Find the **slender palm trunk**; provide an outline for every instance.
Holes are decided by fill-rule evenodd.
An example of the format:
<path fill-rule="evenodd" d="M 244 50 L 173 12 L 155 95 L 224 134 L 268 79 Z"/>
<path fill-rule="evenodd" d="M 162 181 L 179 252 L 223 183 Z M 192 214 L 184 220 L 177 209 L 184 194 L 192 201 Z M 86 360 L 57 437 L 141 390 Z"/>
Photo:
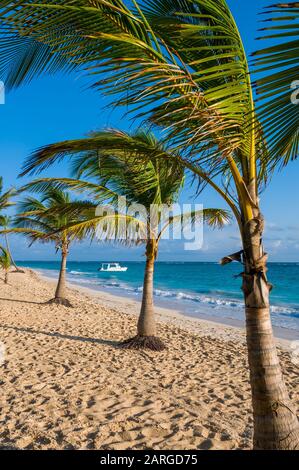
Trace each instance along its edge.
<path fill-rule="evenodd" d="M 261 450 L 282 450 L 299 449 L 299 429 L 297 416 L 292 406 L 284 381 L 278 357 L 271 324 L 269 300 L 269 294 L 271 287 L 267 280 L 266 273 L 267 256 L 263 251 L 262 241 L 263 225 L 263 218 L 259 216 L 244 227 L 244 254 L 245 272 L 243 276 L 243 288 L 246 311 L 246 327 L 252 398 L 254 422 L 254 449 Z"/>
<path fill-rule="evenodd" d="M 154 266 L 155 260 L 151 257 L 147 258 L 144 277 L 143 290 L 141 309 L 138 321 L 137 328 L 137 334 L 140 336 L 156 336 L 156 327 L 154 310 L 153 293 L 153 288 Z"/>
<path fill-rule="evenodd" d="M 59 277 L 56 289 L 55 296 L 56 299 L 65 298 L 66 294 L 66 270 L 67 256 L 68 254 L 66 249 L 62 249 L 61 259 L 61 263 L 60 268 Z"/>
<path fill-rule="evenodd" d="M 53 303 L 60 304 L 69 307 L 73 306 L 71 304 L 66 297 L 66 267 L 68 252 L 68 248 L 65 246 L 63 246 L 61 252 L 61 263 L 60 268 L 59 277 L 55 293 L 55 297 L 49 301 L 49 303 Z"/>
<path fill-rule="evenodd" d="M 156 256 L 156 247 L 153 241 L 148 241 L 146 252 L 147 257 L 144 277 L 142 301 L 140 313 L 137 326 L 137 336 L 121 343 L 121 347 L 129 349 L 141 349 L 145 348 L 157 351 L 161 351 L 166 348 L 164 344 L 156 335 L 156 326 L 154 309 L 153 294 L 154 265 Z"/>
<path fill-rule="evenodd" d="M 4 280 L 5 284 L 8 284 L 8 270 L 5 270 L 5 276 Z"/>
<path fill-rule="evenodd" d="M 16 264 L 12 256 L 9 243 L 8 236 L 6 232 L 5 236 L 5 240 L 7 251 L 10 257 L 11 263 L 15 268 L 17 272 L 22 273 L 24 273 L 24 271 L 19 268 Z"/>

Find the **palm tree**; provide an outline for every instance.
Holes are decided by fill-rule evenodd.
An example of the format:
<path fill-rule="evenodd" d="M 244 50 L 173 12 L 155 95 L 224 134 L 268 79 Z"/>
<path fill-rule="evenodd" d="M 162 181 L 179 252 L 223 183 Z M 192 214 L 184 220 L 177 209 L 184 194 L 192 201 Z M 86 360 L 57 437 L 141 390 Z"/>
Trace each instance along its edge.
<path fill-rule="evenodd" d="M 164 217 L 162 213 L 154 210 L 170 209 L 177 200 L 184 181 L 184 168 L 176 158 L 176 152 L 168 145 L 158 140 L 152 132 L 140 130 L 131 134 L 116 130 L 90 133 L 89 138 L 58 143 L 44 147 L 37 152 L 36 158 L 60 159 L 67 156 L 74 157 L 73 172 L 77 178 L 88 177 L 95 181 L 94 183 L 81 180 L 43 178 L 29 183 L 25 188 L 44 191 L 46 187 L 70 188 L 88 192 L 92 196 L 93 204 L 85 205 L 80 213 L 85 220 L 69 225 L 68 229 L 81 238 L 91 234 L 104 239 L 111 233 L 115 239 L 128 244 L 145 244 L 146 248 L 145 254 L 146 260 L 141 308 L 137 328 L 137 335 L 121 344 L 122 348 L 137 349 L 145 348 L 160 351 L 166 347 L 157 335 L 154 311 L 153 290 L 154 265 L 158 254 L 159 243 L 167 228 L 174 225 L 184 228 L 186 224 L 201 220 L 213 227 L 222 227 L 229 219 L 228 211 L 218 209 L 206 209 Z M 115 207 L 116 213 L 105 215 L 104 207 L 100 214 L 97 214 L 98 203 L 103 203 L 103 199 L 107 199 L 111 207 Z M 126 207 L 120 210 L 118 204 L 120 197 L 125 198 Z M 135 206 L 137 210 L 146 209 L 138 217 L 131 212 Z M 66 210 L 69 215 L 73 207 L 68 203 Z M 76 202 L 73 206 L 74 211 L 78 212 L 78 205 Z"/>
<path fill-rule="evenodd" d="M 9 255 L 11 262 L 11 263 L 15 268 L 16 272 L 20 273 L 24 273 L 24 271 L 19 268 L 16 264 L 13 258 L 11 253 L 8 235 L 8 232 L 9 228 L 12 224 L 12 217 L 5 215 L 7 216 L 0 215 L 0 228 L 1 226 L 3 231 L 4 229 L 4 235 L 6 247 L 6 249 Z"/>
<path fill-rule="evenodd" d="M 13 188 L 5 192 L 2 192 L 3 188 L 3 179 L 4 178 L 0 177 L 0 226 L 4 228 L 5 229 L 7 229 L 11 221 L 10 217 L 2 214 L 2 211 L 14 205 L 16 204 L 11 200 L 13 196 L 15 196 L 16 192 Z M 14 261 L 10 250 L 8 236 L 6 233 L 5 236 L 6 250 L 8 251 L 11 261 L 17 272 L 23 272 L 22 270 L 18 268 Z"/>
<path fill-rule="evenodd" d="M 298 61 L 299 39 L 299 2 L 289 2 L 273 4 L 263 12 L 266 17 L 263 30 L 265 34 L 258 39 L 271 39 L 271 45 L 254 53 L 257 71 L 263 75 L 257 81 L 258 96 L 261 101 L 259 115 L 271 143 L 271 154 L 274 168 L 278 162 L 284 165 L 298 157 L 299 143 L 299 128 L 298 93 L 294 90 L 299 87 L 299 68 Z M 291 93 L 295 94 L 295 104 L 291 98 Z"/>
<path fill-rule="evenodd" d="M 67 258 L 70 248 L 71 243 L 75 238 L 80 239 L 80 237 L 75 237 L 67 230 L 58 231 L 64 226 L 71 223 L 74 220 L 64 214 L 61 214 L 61 208 L 72 203 L 72 201 L 69 193 L 55 188 L 49 188 L 42 193 L 40 200 L 30 196 L 26 197 L 18 203 L 18 213 L 14 222 L 15 227 L 1 232 L 4 233 L 21 233 L 28 237 L 31 243 L 38 241 L 46 243 L 53 242 L 55 243 L 56 252 L 60 252 L 61 256 L 61 260 L 59 276 L 54 298 L 47 303 L 63 305 L 67 307 L 72 306 L 66 295 L 66 270 Z"/>
<path fill-rule="evenodd" d="M 273 162 L 261 123 L 256 118 L 256 108 L 248 63 L 240 32 L 225 0 L 158 0 L 144 0 L 140 3 L 106 0 L 86 3 L 82 0 L 67 2 L 56 0 L 55 5 L 42 2 L 24 5 L 21 1 L 11 2 L 5 12 L 5 24 L 17 33 L 33 37 L 40 44 L 47 44 L 53 54 L 63 53 L 66 61 L 90 70 L 93 78 L 98 74 L 98 80 L 93 86 L 113 96 L 113 105 L 127 105 L 130 113 L 165 128 L 165 137 L 182 149 L 177 156 L 178 161 L 192 172 L 205 185 L 210 185 L 226 202 L 232 211 L 238 224 L 242 243 L 240 251 L 223 258 L 223 265 L 234 260 L 243 264 L 242 282 L 245 304 L 247 342 L 254 421 L 254 449 L 299 449 L 299 424 L 286 388 L 278 358 L 271 324 L 269 295 L 271 288 L 267 278 L 267 256 L 263 244 L 264 222 L 260 207 L 260 197 L 262 190 L 269 181 L 269 171 L 273 169 Z M 21 82 L 29 71 L 45 72 L 45 66 L 32 68 L 28 59 L 22 73 L 4 56 L 7 48 L 4 43 L 1 62 L 3 70 L 13 77 L 13 70 Z M 25 166 L 24 173 L 46 165 L 46 160 L 31 158 Z"/>
<path fill-rule="evenodd" d="M 5 284 L 8 284 L 8 275 L 11 264 L 11 259 L 8 250 L 0 246 L 0 253 L 1 251 L 0 258 L 0 266 L 4 271 L 4 276 L 5 274 L 4 280 Z"/>

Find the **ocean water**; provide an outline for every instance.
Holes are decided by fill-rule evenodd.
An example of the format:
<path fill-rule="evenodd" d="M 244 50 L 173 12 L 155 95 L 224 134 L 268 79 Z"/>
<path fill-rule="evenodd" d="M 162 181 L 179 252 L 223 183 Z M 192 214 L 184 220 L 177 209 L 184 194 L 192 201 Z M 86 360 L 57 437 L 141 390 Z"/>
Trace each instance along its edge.
<path fill-rule="evenodd" d="M 178 309 L 184 313 L 195 316 L 204 315 L 221 318 L 230 319 L 244 320 L 243 304 L 241 286 L 241 278 L 234 277 L 242 271 L 242 266 L 236 263 L 223 267 L 216 263 L 200 262 L 193 263 L 173 262 L 157 262 L 155 270 L 155 287 L 154 291 L 156 304 Z M 115 272 L 107 273 L 97 271 L 102 262 L 79 262 L 69 261 L 67 267 L 67 277 L 70 282 L 97 290 L 105 290 L 117 295 L 141 298 L 144 269 L 144 262 L 128 262 L 120 264 L 128 266 L 127 272 Z M 274 286 L 271 296 L 271 312 L 273 324 L 277 326 L 295 330 L 299 330 L 299 263 L 269 263 L 269 280 Z M 60 262 L 21 261 L 19 265 L 29 267 L 51 277 L 57 277 Z"/>

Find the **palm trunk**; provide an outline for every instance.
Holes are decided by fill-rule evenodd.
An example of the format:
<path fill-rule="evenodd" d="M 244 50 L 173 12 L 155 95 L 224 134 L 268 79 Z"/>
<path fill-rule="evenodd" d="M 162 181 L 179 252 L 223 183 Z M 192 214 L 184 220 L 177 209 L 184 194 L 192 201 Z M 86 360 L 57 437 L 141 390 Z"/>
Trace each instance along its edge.
<path fill-rule="evenodd" d="M 4 280 L 5 284 L 8 284 L 8 272 L 9 271 L 5 270 L 5 276 Z"/>
<path fill-rule="evenodd" d="M 68 254 L 66 249 L 62 249 L 61 259 L 60 272 L 55 294 L 55 298 L 58 299 L 65 298 L 66 294 L 66 272 L 67 254 Z"/>
<path fill-rule="evenodd" d="M 155 264 L 156 252 L 157 248 L 154 241 L 150 240 L 147 244 L 146 253 L 147 257 L 144 277 L 142 301 L 140 313 L 137 326 L 137 336 L 121 343 L 121 347 L 129 349 L 141 349 L 145 348 L 157 351 L 161 351 L 166 348 L 164 344 L 156 335 L 156 326 L 154 309 L 153 294 L 154 262 Z"/>
<path fill-rule="evenodd" d="M 68 299 L 66 297 L 66 267 L 68 251 L 68 248 L 64 246 L 61 251 L 61 263 L 60 268 L 59 277 L 55 293 L 55 297 L 49 301 L 49 303 L 53 303 L 60 304 L 65 306 L 70 307 L 72 306 Z"/>
<path fill-rule="evenodd" d="M 254 424 L 254 449 L 261 450 L 282 450 L 299 449 L 299 429 L 297 416 L 292 406 L 284 381 L 278 357 L 271 323 L 269 301 L 269 294 L 271 287 L 268 283 L 266 275 L 267 255 L 264 254 L 262 244 L 263 221 L 261 216 L 248 223 L 244 230 L 244 254 L 245 272 L 243 276 L 243 288 L 246 312 L 246 328 L 253 410 Z"/>
<path fill-rule="evenodd" d="M 24 271 L 19 268 L 16 264 L 12 256 L 9 243 L 8 236 L 6 232 L 5 234 L 5 239 L 7 251 L 10 257 L 11 263 L 15 268 L 17 272 L 22 273 L 24 273 Z"/>
<path fill-rule="evenodd" d="M 140 336 L 156 336 L 156 327 L 154 310 L 153 293 L 153 287 L 154 265 L 155 260 L 151 257 L 152 258 L 147 258 L 145 270 L 143 287 L 142 304 L 137 326 L 137 334 Z"/>

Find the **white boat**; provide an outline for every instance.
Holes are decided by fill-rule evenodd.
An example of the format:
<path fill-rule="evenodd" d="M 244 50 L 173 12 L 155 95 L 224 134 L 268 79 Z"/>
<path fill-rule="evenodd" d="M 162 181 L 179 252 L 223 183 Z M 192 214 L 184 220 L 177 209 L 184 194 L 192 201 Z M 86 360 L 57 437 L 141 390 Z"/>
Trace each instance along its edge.
<path fill-rule="evenodd" d="M 103 263 L 99 271 L 104 272 L 123 272 L 127 271 L 128 267 L 122 266 L 121 267 L 119 263 Z"/>

